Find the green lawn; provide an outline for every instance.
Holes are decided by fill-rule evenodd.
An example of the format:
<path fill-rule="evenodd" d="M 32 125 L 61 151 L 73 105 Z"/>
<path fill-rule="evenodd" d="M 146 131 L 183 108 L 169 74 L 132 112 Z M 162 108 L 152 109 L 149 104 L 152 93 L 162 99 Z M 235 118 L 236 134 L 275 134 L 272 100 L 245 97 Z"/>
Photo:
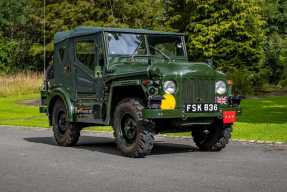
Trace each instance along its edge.
<path fill-rule="evenodd" d="M 233 139 L 253 140 L 276 141 L 287 142 L 287 96 L 279 96 L 275 97 L 270 97 L 246 99 L 242 103 L 243 112 L 239 119 L 239 121 L 235 124 L 233 134 Z M 48 127 L 47 116 L 38 112 L 38 107 L 34 106 L 29 106 L 16 103 L 19 101 L 29 99 L 34 99 L 38 97 L 36 93 L 31 95 L 8 97 L 4 97 L 0 98 L 0 125 L 11 125 L 35 127 Z M 92 127 L 87 130 L 100 131 L 111 131 L 111 127 Z M 170 136 L 191 136 L 190 132 L 184 132 L 182 133 L 169 133 Z"/>
<path fill-rule="evenodd" d="M 39 95 L 35 94 L 29 94 L 31 95 L 18 96 L 0 97 L 0 125 L 15 125 L 19 126 L 40 127 L 48 127 L 47 115 L 43 114 L 39 114 L 39 108 L 35 106 L 30 106 L 19 104 L 16 103 L 19 101 L 29 99 L 35 99 L 39 97 Z"/>
<path fill-rule="evenodd" d="M 259 140 L 276 141 L 287 142 L 287 96 L 277 96 L 275 97 L 269 97 L 253 99 L 247 99 L 242 102 L 243 113 L 241 117 L 239 118 L 239 122 L 234 125 L 233 139 Z"/>

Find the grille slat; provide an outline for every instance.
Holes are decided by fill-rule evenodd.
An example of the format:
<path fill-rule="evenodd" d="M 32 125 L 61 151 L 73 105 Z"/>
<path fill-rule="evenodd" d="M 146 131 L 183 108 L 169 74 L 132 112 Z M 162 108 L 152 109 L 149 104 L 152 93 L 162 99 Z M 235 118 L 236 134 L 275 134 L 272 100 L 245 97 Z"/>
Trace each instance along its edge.
<path fill-rule="evenodd" d="M 205 80 L 195 79 L 193 80 L 188 80 L 184 81 L 183 86 L 183 99 L 184 103 L 214 103 L 215 94 L 214 89 L 215 91 L 215 84 L 214 80 Z"/>

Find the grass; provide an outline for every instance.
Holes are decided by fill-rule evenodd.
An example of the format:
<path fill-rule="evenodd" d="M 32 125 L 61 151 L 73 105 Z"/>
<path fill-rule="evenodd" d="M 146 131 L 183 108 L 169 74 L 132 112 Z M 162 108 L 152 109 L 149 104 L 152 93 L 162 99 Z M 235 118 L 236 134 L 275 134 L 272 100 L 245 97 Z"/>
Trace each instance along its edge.
<path fill-rule="evenodd" d="M 19 73 L 12 75 L 1 75 L 0 78 L 0 125 L 10 125 L 35 127 L 48 127 L 47 119 L 45 115 L 39 113 L 38 107 L 18 104 L 17 102 L 22 100 L 39 98 L 38 95 L 42 79 L 42 75 L 38 73 L 27 72 L 25 73 Z"/>
<path fill-rule="evenodd" d="M 30 106 L 17 103 L 19 101 L 31 99 L 35 99 L 39 98 L 39 94 L 28 94 L 30 95 L 26 95 L 22 96 L 22 95 L 6 97 L 0 97 L 0 125 L 14 125 L 19 126 L 40 127 L 48 127 L 47 115 L 41 114 L 40 115 L 38 107 L 34 106 Z"/>
<path fill-rule="evenodd" d="M 39 91 L 42 80 L 42 75 L 39 73 L 25 72 L 27 73 L 18 73 L 14 75 L 4 75 L 0 76 L 0 97 L 15 96 L 23 95 L 28 93 L 35 93 Z"/>
<path fill-rule="evenodd" d="M 277 96 L 275 97 L 270 97 L 247 99 L 242 102 L 243 113 L 241 117 L 239 118 L 239 122 L 235 124 L 233 134 L 233 138 L 237 139 L 254 140 L 276 141 L 283 142 L 287 142 L 287 96 Z"/>

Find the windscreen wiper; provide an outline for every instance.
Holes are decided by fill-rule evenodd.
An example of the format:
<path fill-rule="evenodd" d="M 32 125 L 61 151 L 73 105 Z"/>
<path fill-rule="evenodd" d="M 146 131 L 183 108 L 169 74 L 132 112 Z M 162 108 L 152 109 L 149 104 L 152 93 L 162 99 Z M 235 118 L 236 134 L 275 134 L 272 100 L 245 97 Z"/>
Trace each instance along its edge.
<path fill-rule="evenodd" d="M 144 40 L 141 40 L 137 47 L 136 48 L 133 52 L 129 57 L 130 60 L 134 60 L 134 58 L 137 53 L 137 51 L 141 46 Z"/>
<path fill-rule="evenodd" d="M 169 61 L 172 61 L 171 58 L 159 49 L 156 48 L 152 46 L 149 47 L 151 48 L 158 52 L 159 53 L 165 58 Z"/>

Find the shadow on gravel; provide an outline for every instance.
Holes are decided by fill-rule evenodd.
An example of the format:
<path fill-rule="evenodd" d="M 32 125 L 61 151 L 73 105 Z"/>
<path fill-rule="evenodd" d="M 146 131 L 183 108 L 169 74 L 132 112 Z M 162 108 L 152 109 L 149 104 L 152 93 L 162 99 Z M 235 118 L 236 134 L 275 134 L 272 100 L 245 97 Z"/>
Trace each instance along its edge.
<path fill-rule="evenodd" d="M 109 154 L 122 156 L 119 150 L 118 150 L 113 138 L 104 137 L 82 136 L 81 137 L 77 145 L 72 148 L 77 148 L 92 151 L 96 151 Z M 171 143 L 159 141 L 157 143 L 156 141 L 151 155 L 159 155 L 166 154 L 181 153 L 194 152 L 198 151 L 198 149 L 190 145 L 178 144 Z M 57 145 L 52 137 L 28 137 L 30 138 L 25 138 L 23 139 L 29 142 L 38 143 L 57 146 Z"/>

